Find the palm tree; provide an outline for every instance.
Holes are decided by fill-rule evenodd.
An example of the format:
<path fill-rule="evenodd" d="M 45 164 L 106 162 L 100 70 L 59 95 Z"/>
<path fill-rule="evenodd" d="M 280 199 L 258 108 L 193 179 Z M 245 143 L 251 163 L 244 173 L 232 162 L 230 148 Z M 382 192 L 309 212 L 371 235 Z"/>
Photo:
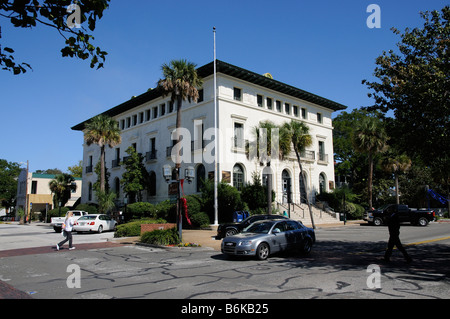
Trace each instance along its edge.
<path fill-rule="evenodd" d="M 73 176 L 69 174 L 57 174 L 54 179 L 49 182 L 49 187 L 52 193 L 54 193 L 53 201 L 54 207 L 60 206 L 64 207 L 65 205 L 71 197 L 72 192 L 76 191 L 77 187 L 75 180 Z"/>
<path fill-rule="evenodd" d="M 255 148 L 256 154 L 257 159 L 261 162 L 266 161 L 267 167 L 268 168 L 267 173 L 267 213 L 270 214 L 272 213 L 272 171 L 270 167 L 271 166 L 272 150 L 273 143 L 276 143 L 276 138 L 272 139 L 272 134 L 273 130 L 277 130 L 278 128 L 272 121 L 267 120 L 265 121 L 261 121 L 258 126 L 254 126 L 254 133 L 256 140 L 256 144 Z M 262 154 L 260 148 L 261 144 L 266 147 L 266 153 Z M 261 134 L 265 129 L 266 135 L 261 136 Z M 266 141 L 260 140 L 265 137 Z M 275 149 L 277 149 L 278 145 L 275 145 Z"/>
<path fill-rule="evenodd" d="M 355 148 L 358 152 L 368 155 L 368 162 L 369 166 L 368 171 L 368 199 L 369 209 L 372 209 L 372 186 L 373 172 L 374 158 L 377 154 L 385 152 L 388 147 L 387 143 L 389 139 L 383 126 L 382 125 L 380 120 L 374 117 L 365 117 L 357 126 L 353 134 L 353 139 L 352 141 Z"/>
<path fill-rule="evenodd" d="M 403 154 L 401 155 L 386 157 L 382 160 L 381 164 L 384 171 L 394 174 L 395 181 L 396 197 L 396 203 L 399 204 L 399 190 L 398 175 L 407 171 L 411 168 L 412 162 L 410 158 L 407 155 Z"/>
<path fill-rule="evenodd" d="M 120 130 L 117 121 L 106 115 L 101 114 L 93 118 L 92 118 L 90 122 L 86 124 L 86 129 L 84 137 L 85 141 L 87 145 L 95 144 L 99 145 L 101 153 L 100 154 L 100 161 L 101 165 L 100 176 L 100 191 L 105 192 L 105 146 L 107 145 L 111 148 L 121 143 L 121 139 Z"/>
<path fill-rule="evenodd" d="M 302 122 L 291 120 L 293 121 L 284 123 L 280 129 L 280 148 L 281 156 L 284 157 L 288 155 L 291 151 L 291 145 L 293 146 L 297 159 L 300 169 L 300 178 L 303 185 L 306 185 L 304 178 L 303 169 L 301 161 L 301 154 L 308 146 L 312 145 L 312 138 L 309 132 L 309 127 Z M 315 226 L 312 212 L 312 208 L 307 194 L 306 198 L 306 202 L 309 209 L 312 226 L 315 230 Z"/>
<path fill-rule="evenodd" d="M 158 89 L 162 90 L 162 94 L 164 97 L 170 95 L 172 104 L 176 102 L 176 108 L 177 112 L 176 119 L 176 131 L 175 135 L 177 140 L 176 149 L 176 163 L 177 180 L 179 181 L 181 161 L 180 158 L 180 147 L 181 147 L 179 130 L 181 127 L 181 114 L 182 102 L 188 100 L 189 102 L 198 100 L 199 94 L 198 90 L 203 84 L 203 80 L 198 75 L 196 69 L 196 64 L 187 61 L 187 60 L 182 59 L 180 60 L 173 60 L 168 64 L 162 64 L 162 70 L 164 78 L 158 81 Z M 182 221 L 180 199 L 180 183 L 178 181 L 177 203 L 178 226 L 180 242 L 182 237 Z"/>

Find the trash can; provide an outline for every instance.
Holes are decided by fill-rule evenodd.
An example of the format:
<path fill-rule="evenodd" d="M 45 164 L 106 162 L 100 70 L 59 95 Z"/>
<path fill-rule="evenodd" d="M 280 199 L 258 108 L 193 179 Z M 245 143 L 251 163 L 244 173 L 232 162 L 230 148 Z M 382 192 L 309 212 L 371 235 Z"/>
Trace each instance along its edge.
<path fill-rule="evenodd" d="M 340 213 L 340 221 L 345 221 L 346 220 L 345 215 L 345 213 Z"/>

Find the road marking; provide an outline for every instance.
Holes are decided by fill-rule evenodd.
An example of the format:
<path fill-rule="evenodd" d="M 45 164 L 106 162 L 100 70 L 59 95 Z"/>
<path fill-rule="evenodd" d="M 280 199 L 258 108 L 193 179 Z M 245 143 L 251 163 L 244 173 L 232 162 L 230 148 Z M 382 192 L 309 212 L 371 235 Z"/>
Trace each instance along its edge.
<path fill-rule="evenodd" d="M 406 246 L 417 245 L 429 243 L 439 241 L 446 240 L 450 239 L 450 236 L 446 237 L 445 237 L 434 239 L 428 240 L 417 242 L 406 244 L 404 245 Z"/>

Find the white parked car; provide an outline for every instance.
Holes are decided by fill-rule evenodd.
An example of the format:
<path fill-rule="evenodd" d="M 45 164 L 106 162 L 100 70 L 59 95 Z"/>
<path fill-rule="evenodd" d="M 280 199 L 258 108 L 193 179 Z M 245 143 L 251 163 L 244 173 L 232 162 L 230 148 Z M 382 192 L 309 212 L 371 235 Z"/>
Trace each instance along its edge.
<path fill-rule="evenodd" d="M 110 217 L 104 214 L 90 214 L 92 215 L 81 216 L 77 221 L 73 227 L 73 231 L 80 232 L 96 232 L 100 233 L 104 231 L 115 230 L 118 223 Z"/>

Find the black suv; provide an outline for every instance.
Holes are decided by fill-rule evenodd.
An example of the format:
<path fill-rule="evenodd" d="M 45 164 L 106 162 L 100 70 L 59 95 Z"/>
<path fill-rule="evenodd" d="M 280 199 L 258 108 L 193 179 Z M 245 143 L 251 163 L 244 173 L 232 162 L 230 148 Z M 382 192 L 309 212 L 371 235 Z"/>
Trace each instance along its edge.
<path fill-rule="evenodd" d="M 216 239 L 220 239 L 240 233 L 243 229 L 247 227 L 253 223 L 260 220 L 271 219 L 287 219 L 289 218 L 279 215 L 254 215 L 247 218 L 239 223 L 230 223 L 220 224 L 217 231 Z"/>

